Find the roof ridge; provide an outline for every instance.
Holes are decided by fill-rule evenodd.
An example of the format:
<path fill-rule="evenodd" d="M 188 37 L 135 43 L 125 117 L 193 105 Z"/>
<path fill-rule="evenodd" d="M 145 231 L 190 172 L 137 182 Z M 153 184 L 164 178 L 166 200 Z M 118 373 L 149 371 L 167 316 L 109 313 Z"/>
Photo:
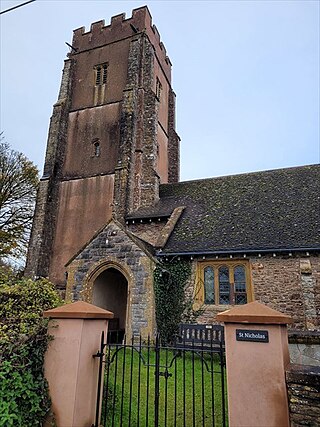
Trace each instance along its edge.
<path fill-rule="evenodd" d="M 160 187 L 165 187 L 181 185 L 193 183 L 200 183 L 200 182 L 216 180 L 235 177 L 241 176 L 256 175 L 266 174 L 274 172 L 288 171 L 292 171 L 296 169 L 306 169 L 312 167 L 319 167 L 320 169 L 320 164 L 316 163 L 315 164 L 311 164 L 299 166 L 285 167 L 281 168 L 269 169 L 265 170 L 248 172 L 231 174 L 227 175 L 223 175 L 214 177 L 201 178 L 192 180 L 183 181 L 172 183 L 170 183 L 160 184 Z"/>

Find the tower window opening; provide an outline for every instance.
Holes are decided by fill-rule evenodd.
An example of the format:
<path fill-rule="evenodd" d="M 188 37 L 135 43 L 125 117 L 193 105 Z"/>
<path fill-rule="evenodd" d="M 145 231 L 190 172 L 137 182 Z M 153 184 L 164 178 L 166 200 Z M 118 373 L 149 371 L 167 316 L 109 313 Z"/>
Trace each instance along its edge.
<path fill-rule="evenodd" d="M 105 85 L 107 81 L 107 64 L 100 64 L 95 67 L 95 84 L 96 86 Z"/>
<path fill-rule="evenodd" d="M 102 80 L 102 84 L 106 84 L 107 78 L 107 66 L 105 63 L 103 66 Z"/>
<path fill-rule="evenodd" d="M 101 149 L 99 140 L 98 139 L 94 139 L 92 142 L 93 148 L 93 157 L 99 157 L 101 153 Z"/>
<path fill-rule="evenodd" d="M 99 85 L 101 80 L 101 68 L 99 68 L 101 67 L 97 68 L 96 73 L 96 85 Z"/>
<path fill-rule="evenodd" d="M 159 79 L 157 77 L 156 82 L 156 96 L 159 101 L 160 101 L 161 97 L 162 87 L 162 85 Z"/>
<path fill-rule="evenodd" d="M 94 153 L 96 157 L 100 156 L 100 146 L 99 142 L 98 142 L 94 144 Z"/>

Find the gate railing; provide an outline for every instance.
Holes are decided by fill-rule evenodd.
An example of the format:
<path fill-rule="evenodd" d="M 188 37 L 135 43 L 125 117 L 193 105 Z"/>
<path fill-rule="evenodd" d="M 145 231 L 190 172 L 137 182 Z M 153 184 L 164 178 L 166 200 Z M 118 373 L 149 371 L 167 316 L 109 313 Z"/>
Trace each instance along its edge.
<path fill-rule="evenodd" d="M 203 426 L 227 426 L 227 420 L 224 344 L 221 340 L 204 340 L 195 342 L 180 340 L 172 345 L 162 345 L 158 336 L 153 342 L 149 337 L 145 342 L 140 338 L 132 337 L 130 344 L 106 344 L 102 333 L 100 350 L 94 356 L 100 358 L 97 398 L 96 416 L 94 427 L 101 425 L 110 427 L 121 426 L 155 426 L 190 426 L 194 427 Z M 103 363 L 106 364 L 105 374 L 103 379 Z"/>

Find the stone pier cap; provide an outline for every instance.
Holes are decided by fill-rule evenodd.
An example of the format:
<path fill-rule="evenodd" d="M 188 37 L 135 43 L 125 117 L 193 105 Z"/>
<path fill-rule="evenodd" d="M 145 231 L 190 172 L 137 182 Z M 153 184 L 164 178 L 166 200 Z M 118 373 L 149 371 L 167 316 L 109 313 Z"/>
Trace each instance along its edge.
<path fill-rule="evenodd" d="M 292 323 L 293 319 L 289 316 L 270 308 L 263 304 L 255 301 L 250 303 L 238 306 L 220 313 L 216 316 L 216 320 L 220 322 L 231 323 L 237 323 L 260 324 L 287 324 Z"/>
<path fill-rule="evenodd" d="M 56 318 L 73 319 L 112 319 L 115 315 L 109 311 L 88 303 L 83 301 L 78 301 L 73 303 L 68 304 L 52 309 L 43 312 L 43 317 L 58 319 Z"/>

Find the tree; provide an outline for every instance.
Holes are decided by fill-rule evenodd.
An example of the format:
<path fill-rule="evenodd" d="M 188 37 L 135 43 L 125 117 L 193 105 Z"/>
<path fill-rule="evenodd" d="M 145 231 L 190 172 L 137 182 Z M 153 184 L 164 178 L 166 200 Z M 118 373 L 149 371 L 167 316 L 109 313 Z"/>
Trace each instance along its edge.
<path fill-rule="evenodd" d="M 26 254 L 26 250 L 31 228 L 38 182 L 38 171 L 35 165 L 23 154 L 11 149 L 8 143 L 0 140 L 0 258 L 13 257 L 17 258 L 22 257 Z"/>

